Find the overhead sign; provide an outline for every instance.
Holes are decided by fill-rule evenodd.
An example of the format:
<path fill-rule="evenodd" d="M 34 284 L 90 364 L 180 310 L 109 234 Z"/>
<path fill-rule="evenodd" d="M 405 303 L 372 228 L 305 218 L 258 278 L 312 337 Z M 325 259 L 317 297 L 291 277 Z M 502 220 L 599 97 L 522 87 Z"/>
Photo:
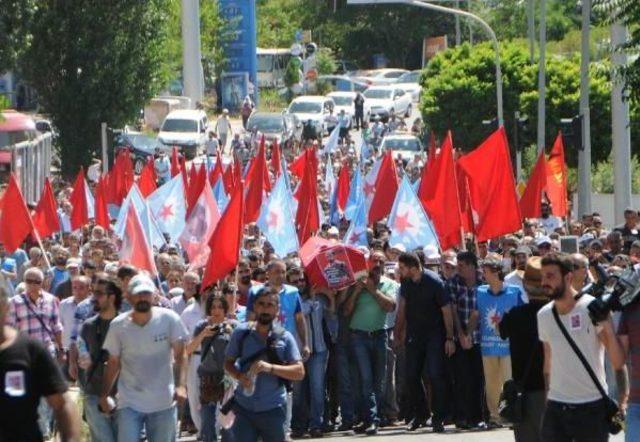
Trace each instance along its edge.
<path fill-rule="evenodd" d="M 243 82 L 241 73 L 246 73 L 248 78 L 245 90 L 251 94 L 254 102 L 258 103 L 258 90 L 253 86 L 257 84 L 257 51 L 256 22 L 256 0 L 219 0 L 219 8 L 221 17 L 229 24 L 231 38 L 223 43 L 223 48 L 226 60 L 225 73 L 231 74 L 221 78 L 233 79 L 236 86 Z M 231 84 L 227 85 L 223 81 L 223 106 L 233 111 L 239 110 L 239 105 L 235 99 L 235 94 L 224 94 L 225 86 L 229 89 L 233 88 Z M 234 96 L 231 102 L 226 102 L 225 98 Z M 239 86 L 232 89 L 240 89 Z"/>
<path fill-rule="evenodd" d="M 432 58 L 438 53 L 447 49 L 448 45 L 447 36 L 443 35 L 445 36 L 429 37 L 424 38 L 423 42 L 422 65 L 424 67 L 428 61 Z"/>

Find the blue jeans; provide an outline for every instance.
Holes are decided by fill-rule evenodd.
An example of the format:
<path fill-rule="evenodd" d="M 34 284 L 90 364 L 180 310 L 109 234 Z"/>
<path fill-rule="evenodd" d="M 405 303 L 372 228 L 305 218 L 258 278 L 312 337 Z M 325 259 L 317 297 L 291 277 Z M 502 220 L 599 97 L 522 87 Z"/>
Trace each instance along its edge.
<path fill-rule="evenodd" d="M 351 424 L 356 421 L 362 407 L 359 383 L 359 376 L 357 367 L 349 343 L 338 343 L 336 346 L 338 370 L 338 382 L 339 396 L 341 419 L 343 424 Z"/>
<path fill-rule="evenodd" d="M 299 387 L 294 389 L 293 398 L 293 406 L 292 429 L 298 431 L 304 432 L 308 429 L 322 429 L 323 425 L 324 409 L 326 396 L 325 391 L 325 379 L 328 357 L 328 351 L 317 353 L 313 353 L 305 363 L 305 379 L 300 383 Z"/>
<path fill-rule="evenodd" d="M 201 426 L 200 437 L 203 442 L 217 442 L 218 439 L 216 430 L 217 416 L 217 403 L 213 402 L 201 405 Z M 234 441 L 230 430 L 226 430 L 221 428 L 221 436 L 222 442 Z"/>
<path fill-rule="evenodd" d="M 114 417 L 102 413 L 98 408 L 99 397 L 94 395 L 84 395 L 84 412 L 87 424 L 89 428 L 92 442 L 116 442 L 117 438 L 117 430 Z"/>
<path fill-rule="evenodd" d="M 235 442 L 256 442 L 260 437 L 263 442 L 281 442 L 286 439 L 285 434 L 284 427 L 286 415 L 286 405 L 262 412 L 254 412 L 247 410 L 236 404 L 234 408 L 235 420 L 232 429 Z"/>
<path fill-rule="evenodd" d="M 148 442 L 176 442 L 177 411 L 175 406 L 170 408 L 156 412 L 150 413 L 143 413 L 127 407 L 117 410 L 117 417 L 118 441 L 135 441 L 139 440 L 142 429 L 145 428 Z"/>
<path fill-rule="evenodd" d="M 383 397 L 386 372 L 386 362 L 387 356 L 386 339 L 387 335 L 385 330 L 381 330 L 373 332 L 368 332 L 352 330 L 351 339 L 351 344 L 353 352 L 357 362 L 358 371 L 360 376 L 362 397 L 366 415 L 364 417 L 365 423 L 369 424 L 374 423 L 379 423 L 379 409 L 381 405 Z"/>
<path fill-rule="evenodd" d="M 640 403 L 629 403 L 626 414 L 625 442 L 634 442 L 640 440 Z"/>

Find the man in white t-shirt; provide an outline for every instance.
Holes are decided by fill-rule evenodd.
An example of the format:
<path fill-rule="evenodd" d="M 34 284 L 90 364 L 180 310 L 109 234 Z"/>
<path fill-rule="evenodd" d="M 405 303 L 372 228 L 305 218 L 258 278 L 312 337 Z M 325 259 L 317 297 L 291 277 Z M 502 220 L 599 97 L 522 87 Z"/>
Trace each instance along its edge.
<path fill-rule="evenodd" d="M 524 273 L 526 266 L 528 258 L 532 256 L 532 252 L 530 247 L 526 246 L 520 246 L 516 249 L 514 258 L 515 264 L 515 270 L 507 274 L 504 279 L 504 282 L 508 284 L 515 285 L 521 288 L 526 297 L 526 292 L 524 289 L 523 281 Z"/>
<path fill-rule="evenodd" d="M 562 227 L 563 223 L 562 219 L 558 217 L 552 215 L 552 211 L 550 205 L 544 201 L 541 206 L 541 218 L 538 219 L 539 226 L 543 229 L 547 235 L 554 233 L 556 229 Z"/>
<path fill-rule="evenodd" d="M 623 351 L 614 331 L 611 316 L 595 325 L 590 318 L 588 306 L 595 298 L 589 295 L 583 295 L 577 298 L 577 293 L 571 284 L 573 276 L 573 261 L 569 255 L 558 253 L 551 253 L 542 258 L 542 287 L 552 301 L 543 307 L 537 314 L 539 337 L 543 343 L 544 353 L 544 373 L 547 392 L 547 407 L 544 415 L 541 436 L 544 441 L 608 441 L 607 412 L 606 403 L 591 377 L 563 334 L 554 317 L 554 309 L 558 313 L 560 320 L 588 362 L 603 388 L 607 390 L 604 365 L 605 348 L 614 370 L 619 370 L 624 364 Z"/>
<path fill-rule="evenodd" d="M 223 109 L 222 115 L 218 118 L 216 122 L 215 131 L 218 135 L 221 149 L 224 154 L 226 147 L 229 134 L 233 135 L 233 132 L 229 118 L 229 112 L 227 109 Z"/>

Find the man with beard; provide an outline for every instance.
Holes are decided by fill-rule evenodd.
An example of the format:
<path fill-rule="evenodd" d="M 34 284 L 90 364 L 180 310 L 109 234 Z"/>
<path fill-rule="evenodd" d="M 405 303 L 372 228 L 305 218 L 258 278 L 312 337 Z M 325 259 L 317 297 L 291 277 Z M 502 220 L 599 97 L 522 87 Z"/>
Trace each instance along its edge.
<path fill-rule="evenodd" d="M 99 405 L 102 410 L 111 410 L 109 395 L 118 376 L 117 428 L 119 441 L 136 441 L 144 427 L 149 442 L 172 442 L 176 440 L 176 401 L 181 404 L 186 399 L 185 380 L 186 371 L 184 353 L 184 344 L 188 334 L 178 315 L 171 310 L 151 306 L 156 289 L 150 278 L 142 273 L 133 277 L 129 283 L 128 290 L 133 310 L 120 315 L 111 322 L 103 347 L 110 354 L 104 377 Z"/>
<path fill-rule="evenodd" d="M 547 405 L 542 424 L 541 437 L 544 441 L 576 440 L 608 441 L 607 410 L 606 403 L 583 364 L 570 345 L 556 321 L 556 315 L 585 358 L 603 388 L 607 390 L 604 365 L 605 348 L 614 370 L 618 370 L 624 365 L 624 354 L 614 331 L 611 317 L 594 325 L 589 316 L 588 305 L 596 298 L 585 294 L 578 296 L 571 283 L 573 275 L 573 261 L 569 255 L 558 253 L 550 253 L 542 259 L 542 287 L 552 300 L 537 313 L 538 329 L 544 352 L 544 363 L 543 370 L 547 392 Z"/>
<path fill-rule="evenodd" d="M 344 306 L 344 314 L 351 317 L 349 324 L 351 349 L 356 361 L 360 380 L 361 391 L 360 392 L 364 410 L 364 424 L 355 428 L 356 433 L 377 434 L 382 412 L 381 408 L 383 399 L 386 375 L 387 353 L 387 332 L 385 325 L 388 312 L 394 311 L 396 304 L 397 282 L 383 276 L 385 257 L 382 252 L 375 252 L 371 258 L 369 275 L 365 278 L 358 281 L 353 287 L 348 289 L 348 294 Z"/>
<path fill-rule="evenodd" d="M 80 385 L 83 395 L 84 413 L 90 431 L 92 442 L 115 442 L 117 434 L 113 418 L 101 412 L 98 406 L 103 380 L 105 365 L 109 354 L 102 349 L 111 321 L 117 316 L 122 300 L 122 292 L 119 287 L 104 274 L 100 274 L 97 278 L 93 295 L 93 301 L 94 311 L 99 313 L 84 322 L 80 330 L 78 342 L 81 353 L 76 352 L 76 358 L 74 362 L 80 367 L 79 376 Z"/>
<path fill-rule="evenodd" d="M 252 286 L 254 285 L 251 278 L 251 270 L 249 262 L 246 258 L 240 258 L 237 269 L 238 273 L 238 288 L 237 286 L 238 296 L 237 303 L 243 306 L 247 306 L 249 296 L 249 292 Z"/>
<path fill-rule="evenodd" d="M 524 245 L 517 248 L 515 252 L 515 270 L 507 274 L 504 278 L 505 284 L 515 285 L 519 287 L 524 291 L 523 280 L 524 274 L 526 267 L 528 258 L 532 256 L 532 252 L 530 247 Z"/>
<path fill-rule="evenodd" d="M 280 299 L 278 290 L 266 285 L 254 295 L 253 304 L 256 321 L 243 324 L 237 327 L 233 333 L 226 351 L 225 369 L 239 384 L 235 392 L 235 421 L 232 429 L 236 442 L 253 442 L 260 438 L 265 442 L 281 442 L 286 440 L 285 429 L 287 396 L 283 380 L 300 381 L 304 378 L 305 373 L 299 350 L 292 334 L 274 323 L 279 311 Z"/>

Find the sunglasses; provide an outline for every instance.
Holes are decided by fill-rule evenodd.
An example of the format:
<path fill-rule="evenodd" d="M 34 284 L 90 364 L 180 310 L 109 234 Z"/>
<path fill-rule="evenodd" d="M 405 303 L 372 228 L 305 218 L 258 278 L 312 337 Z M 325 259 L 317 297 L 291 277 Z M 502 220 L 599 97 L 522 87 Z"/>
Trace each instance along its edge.
<path fill-rule="evenodd" d="M 25 279 L 25 283 L 27 284 L 38 285 L 42 284 L 42 280 L 32 279 Z"/>

